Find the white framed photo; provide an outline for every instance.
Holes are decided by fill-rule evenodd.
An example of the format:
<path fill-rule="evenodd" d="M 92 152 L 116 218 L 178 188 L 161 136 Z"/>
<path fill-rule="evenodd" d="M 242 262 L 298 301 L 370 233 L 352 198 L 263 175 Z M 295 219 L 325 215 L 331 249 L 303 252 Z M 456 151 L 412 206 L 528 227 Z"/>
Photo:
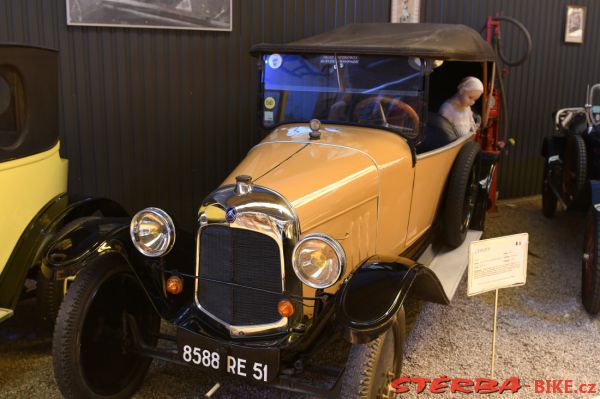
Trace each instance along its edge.
<path fill-rule="evenodd" d="M 564 41 L 567 43 L 575 43 L 579 44 L 583 43 L 584 38 L 584 34 L 586 14 L 586 7 L 584 6 L 568 5 L 567 8 L 565 28 L 565 36 Z"/>
<path fill-rule="evenodd" d="M 84 26 L 125 27 L 138 28 L 199 30 L 209 30 L 232 31 L 232 0 L 66 0 L 67 25 Z"/>

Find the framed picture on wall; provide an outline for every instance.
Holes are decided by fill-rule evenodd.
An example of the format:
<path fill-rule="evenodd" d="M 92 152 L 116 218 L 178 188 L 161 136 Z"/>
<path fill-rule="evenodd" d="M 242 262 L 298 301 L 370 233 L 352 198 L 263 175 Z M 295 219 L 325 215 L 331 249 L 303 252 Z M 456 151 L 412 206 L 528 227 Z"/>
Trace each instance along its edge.
<path fill-rule="evenodd" d="M 565 36 L 564 41 L 567 43 L 576 43 L 580 44 L 583 43 L 584 37 L 586 10 L 586 6 L 568 5 L 567 7 L 565 29 Z"/>
<path fill-rule="evenodd" d="M 67 21 L 69 25 L 145 28 L 200 30 L 215 30 L 232 31 L 232 0 L 66 0 Z"/>

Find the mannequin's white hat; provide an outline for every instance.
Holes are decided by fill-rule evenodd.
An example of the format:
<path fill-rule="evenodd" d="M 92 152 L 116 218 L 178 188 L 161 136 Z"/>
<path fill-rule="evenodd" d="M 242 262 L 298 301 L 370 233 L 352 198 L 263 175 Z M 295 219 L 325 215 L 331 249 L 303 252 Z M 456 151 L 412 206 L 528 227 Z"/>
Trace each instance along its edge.
<path fill-rule="evenodd" d="M 483 92 L 484 88 L 482 83 L 478 78 L 470 76 L 468 76 L 461 81 L 458 86 L 458 90 L 465 89 L 463 90 L 472 91 L 476 91 Z"/>

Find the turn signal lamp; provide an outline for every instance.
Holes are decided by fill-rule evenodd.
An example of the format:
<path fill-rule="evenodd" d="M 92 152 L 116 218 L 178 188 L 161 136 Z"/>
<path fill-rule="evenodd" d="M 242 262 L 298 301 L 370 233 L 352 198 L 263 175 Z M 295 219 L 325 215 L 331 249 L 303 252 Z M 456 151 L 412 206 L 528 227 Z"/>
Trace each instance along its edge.
<path fill-rule="evenodd" d="M 176 295 L 180 294 L 183 290 L 183 280 L 178 276 L 171 276 L 167 279 L 166 286 L 166 290 L 169 294 Z"/>
<path fill-rule="evenodd" d="M 280 300 L 278 304 L 278 310 L 279 314 L 283 317 L 291 317 L 294 313 L 295 310 L 293 304 L 288 300 Z"/>

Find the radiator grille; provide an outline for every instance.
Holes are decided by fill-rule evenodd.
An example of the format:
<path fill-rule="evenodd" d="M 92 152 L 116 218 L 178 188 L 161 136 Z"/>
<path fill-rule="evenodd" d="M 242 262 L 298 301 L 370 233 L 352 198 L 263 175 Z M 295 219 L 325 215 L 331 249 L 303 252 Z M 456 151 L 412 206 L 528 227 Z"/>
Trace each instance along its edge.
<path fill-rule="evenodd" d="M 204 309 L 223 321 L 231 325 L 257 325 L 273 323 L 281 319 L 277 311 L 277 304 L 280 298 L 282 280 L 279 247 L 272 238 L 264 234 L 248 230 L 231 228 L 224 226 L 207 226 L 202 231 L 200 239 L 200 254 L 199 277 L 238 284 L 243 288 L 201 279 L 198 282 L 198 301 Z M 243 287 L 252 287 L 279 294 L 271 294 Z"/>

